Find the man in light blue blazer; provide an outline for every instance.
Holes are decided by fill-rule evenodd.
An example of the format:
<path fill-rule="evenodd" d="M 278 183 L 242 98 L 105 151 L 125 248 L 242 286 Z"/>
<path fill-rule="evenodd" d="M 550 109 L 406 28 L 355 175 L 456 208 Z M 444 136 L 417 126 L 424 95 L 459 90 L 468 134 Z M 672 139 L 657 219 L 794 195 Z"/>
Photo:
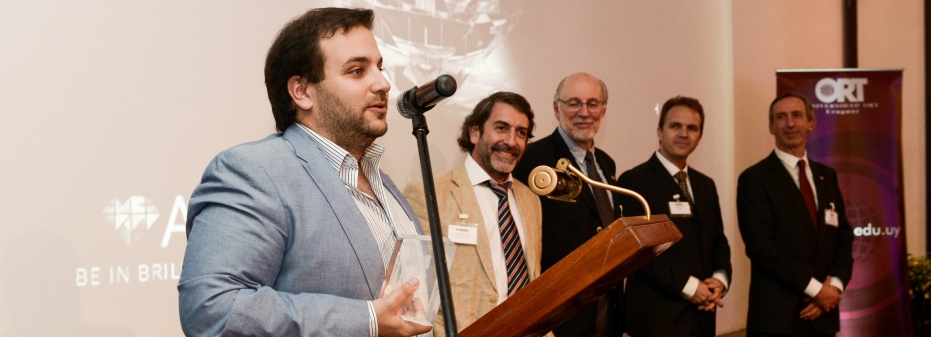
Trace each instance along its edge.
<path fill-rule="evenodd" d="M 392 181 L 377 168 L 384 149 L 373 142 L 387 131 L 386 119 L 389 84 L 380 71 L 383 62 L 371 31 L 374 15 L 371 10 L 328 8 L 312 10 L 290 22 L 280 33 L 268 52 L 265 68 L 266 86 L 279 133 L 222 152 L 209 164 L 190 201 L 187 224 L 188 243 L 178 289 L 181 323 L 186 336 L 407 336 L 428 332 L 430 327 L 402 320 L 398 310 L 412 310 L 409 299 L 419 284 L 413 279 L 391 293 L 382 294 L 385 266 L 398 236 L 423 232 L 415 214 Z"/>

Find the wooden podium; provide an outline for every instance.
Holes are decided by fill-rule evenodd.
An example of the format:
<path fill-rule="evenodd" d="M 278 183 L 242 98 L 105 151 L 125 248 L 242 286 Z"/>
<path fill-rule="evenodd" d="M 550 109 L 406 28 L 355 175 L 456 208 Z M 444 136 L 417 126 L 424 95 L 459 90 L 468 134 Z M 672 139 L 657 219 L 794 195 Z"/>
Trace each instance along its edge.
<path fill-rule="evenodd" d="M 461 337 L 494 336 L 504 337 L 515 336 L 541 336 L 547 333 L 569 318 L 579 309 L 597 299 L 640 267 L 668 248 L 683 236 L 676 227 L 665 215 L 654 215 L 650 218 L 642 216 L 621 218 L 564 258 L 515 294 L 459 333 Z"/>

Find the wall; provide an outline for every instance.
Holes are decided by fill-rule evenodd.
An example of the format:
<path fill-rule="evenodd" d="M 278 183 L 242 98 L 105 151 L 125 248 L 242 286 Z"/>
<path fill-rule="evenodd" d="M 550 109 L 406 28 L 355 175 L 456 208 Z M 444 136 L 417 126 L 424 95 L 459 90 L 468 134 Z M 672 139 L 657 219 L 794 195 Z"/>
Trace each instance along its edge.
<path fill-rule="evenodd" d="M 905 214 L 907 246 L 907 253 L 920 256 L 926 254 L 926 245 L 927 217 L 925 184 L 926 148 L 924 141 L 925 135 L 925 68 L 923 16 L 924 11 L 923 2 L 918 0 L 892 2 L 871 0 L 860 0 L 859 5 L 859 67 L 864 68 L 903 69 L 902 120 L 904 171 Z"/>
<path fill-rule="evenodd" d="M 768 108 L 776 92 L 775 74 L 777 69 L 801 68 L 840 68 L 842 64 L 842 16 L 840 4 L 834 1 L 794 1 L 737 1 L 733 2 L 734 70 L 734 136 L 736 140 L 734 156 L 735 174 L 725 178 L 730 180 L 735 190 L 738 173 L 766 157 L 774 148 L 773 137 L 768 131 Z M 738 229 L 735 216 L 726 230 L 732 250 L 732 262 L 735 272 L 732 288 L 726 298 L 726 305 L 719 318 L 719 332 L 745 329 L 750 277 L 750 263 L 745 254 L 745 248 Z M 733 193 L 730 199 L 722 199 L 722 208 L 733 210 L 736 215 L 736 197 Z"/>
<path fill-rule="evenodd" d="M 767 108 L 775 94 L 775 70 L 797 68 L 839 68 L 843 67 L 842 50 L 842 5 L 840 1 L 735 1 L 733 5 L 734 35 L 735 134 L 738 140 L 735 153 L 736 173 L 762 159 L 773 149 L 772 137 L 767 131 Z M 902 119 L 904 164 L 905 210 L 907 249 L 910 254 L 924 255 L 926 226 L 925 191 L 924 101 L 923 4 L 920 0 L 898 1 L 884 1 L 858 0 L 859 68 L 904 69 Z M 729 233 L 735 256 L 734 265 L 750 266 L 742 251 L 744 247 L 737 232 Z M 745 287 L 749 285 L 748 268 L 735 277 L 734 283 Z M 727 318 L 723 324 L 731 326 L 733 318 L 746 316 L 745 308 Z M 737 304 L 745 306 L 746 300 L 742 298 Z M 736 294 L 746 297 L 746 289 Z"/>

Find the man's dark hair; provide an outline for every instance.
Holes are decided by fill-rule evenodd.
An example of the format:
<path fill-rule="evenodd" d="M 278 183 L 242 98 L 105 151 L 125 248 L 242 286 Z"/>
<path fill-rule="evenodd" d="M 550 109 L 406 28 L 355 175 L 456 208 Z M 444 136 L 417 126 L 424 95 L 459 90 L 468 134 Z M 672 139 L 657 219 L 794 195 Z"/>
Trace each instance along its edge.
<path fill-rule="evenodd" d="M 773 123 L 774 113 L 773 108 L 776 103 L 782 100 L 787 98 L 794 97 L 802 100 L 805 106 L 806 112 L 807 117 L 809 121 L 813 119 L 813 109 L 812 105 L 810 101 L 807 97 L 801 95 L 794 92 L 786 92 L 776 97 L 771 103 L 769 109 L 769 123 L 772 124 Z"/>
<path fill-rule="evenodd" d="M 684 96 L 677 96 L 667 100 L 662 107 L 658 124 L 658 128 L 662 130 L 668 111 L 675 106 L 685 106 L 694 110 L 698 113 L 701 121 L 699 130 L 701 135 L 703 132 L 703 126 L 705 121 L 705 117 L 702 105 L 700 103 L 697 99 Z"/>
<path fill-rule="evenodd" d="M 483 127 L 484 123 L 489 119 L 492 111 L 495 104 L 500 103 L 508 104 L 516 110 L 527 116 L 529 123 L 527 139 L 531 139 L 533 136 L 532 132 L 535 126 L 534 120 L 534 113 L 528 101 L 521 95 L 511 92 L 496 92 L 480 101 L 475 107 L 470 115 L 467 116 L 461 128 L 461 133 L 458 142 L 459 148 L 470 154 L 475 147 L 471 142 L 469 131 L 472 126 L 478 126 L 480 131 L 484 133 Z"/>
<path fill-rule="evenodd" d="M 266 87 L 278 131 L 283 133 L 296 119 L 296 109 L 287 88 L 288 80 L 293 76 L 299 76 L 312 85 L 324 80 L 324 57 L 319 44 L 320 40 L 334 36 L 337 32 L 344 34 L 353 28 L 361 26 L 371 30 L 373 26 L 374 12 L 369 9 L 319 8 L 311 10 L 288 23 L 279 33 L 268 52 L 264 70 Z"/>

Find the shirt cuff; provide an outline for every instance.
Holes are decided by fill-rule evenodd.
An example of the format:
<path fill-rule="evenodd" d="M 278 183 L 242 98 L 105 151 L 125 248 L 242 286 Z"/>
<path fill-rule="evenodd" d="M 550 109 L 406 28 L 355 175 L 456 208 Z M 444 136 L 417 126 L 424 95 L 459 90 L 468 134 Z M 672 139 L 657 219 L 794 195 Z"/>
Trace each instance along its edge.
<path fill-rule="evenodd" d="M 367 301 L 367 303 L 369 314 L 369 333 L 370 337 L 378 337 L 378 325 L 377 318 L 374 307 L 372 301 Z"/>
<path fill-rule="evenodd" d="M 697 290 L 700 280 L 693 276 L 690 276 L 686 284 L 683 288 L 681 296 L 685 299 L 690 299 L 694 295 Z"/>
<path fill-rule="evenodd" d="M 722 282 L 724 289 L 723 289 L 721 297 L 723 298 L 723 297 L 727 292 L 729 288 L 729 281 L 727 278 L 726 272 L 722 269 L 718 270 L 713 273 L 712 277 Z"/>
<path fill-rule="evenodd" d="M 838 277 L 834 277 L 832 276 L 829 283 L 837 288 L 842 292 L 844 291 L 844 285 L 842 281 Z"/>
<path fill-rule="evenodd" d="M 818 294 L 823 286 L 823 284 L 815 279 L 816 278 L 811 278 L 811 279 L 808 285 L 804 291 L 805 294 L 810 297 L 813 298 Z"/>

